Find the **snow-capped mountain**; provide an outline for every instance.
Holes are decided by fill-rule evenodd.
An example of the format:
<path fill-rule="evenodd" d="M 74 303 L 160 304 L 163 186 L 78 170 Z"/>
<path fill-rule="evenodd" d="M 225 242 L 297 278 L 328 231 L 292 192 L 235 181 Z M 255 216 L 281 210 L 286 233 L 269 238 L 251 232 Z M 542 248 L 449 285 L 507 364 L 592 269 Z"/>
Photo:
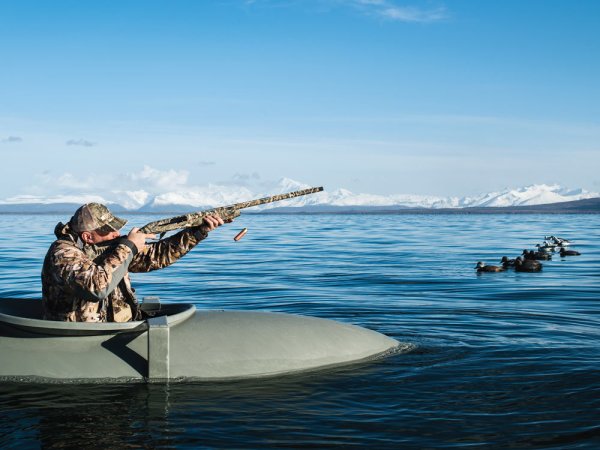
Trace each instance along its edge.
<path fill-rule="evenodd" d="M 482 194 L 474 197 L 446 197 L 396 194 L 387 196 L 361 193 L 356 194 L 346 189 L 338 189 L 330 192 L 326 191 L 317 194 L 288 201 L 286 206 L 309 206 L 322 205 L 344 207 L 383 207 L 388 206 L 410 208 L 431 208 L 435 209 L 446 208 L 526 206 L 572 201 L 590 198 L 600 197 L 600 193 L 590 192 L 583 189 L 570 190 L 557 185 L 540 184 L 514 189 L 506 189 L 502 191 Z M 294 187 L 290 186 L 290 190 L 301 189 L 308 186 L 298 184 Z M 263 208 L 270 208 L 280 206 L 280 204 L 271 204 Z"/>
<path fill-rule="evenodd" d="M 516 189 L 507 189 L 503 191 L 485 194 L 466 202 L 467 206 L 495 207 L 514 206 L 536 205 L 569 201 L 598 197 L 598 193 L 589 192 L 582 189 L 571 190 L 564 188 L 559 185 L 532 185 Z"/>
<path fill-rule="evenodd" d="M 274 184 L 265 183 L 253 187 L 231 184 L 211 184 L 204 186 L 177 186 L 175 190 L 151 194 L 142 189 L 128 191 L 118 190 L 103 192 L 102 196 L 90 193 L 57 195 L 45 197 L 28 195 L 13 197 L 0 202 L 0 211 L 55 210 L 58 205 L 78 205 L 92 201 L 108 204 L 116 210 L 147 212 L 200 210 L 293 191 L 310 187 L 306 184 L 287 178 L 283 178 Z M 307 208 L 318 207 L 333 207 L 340 211 L 346 208 L 358 209 L 363 208 L 424 208 L 429 209 L 479 207 L 503 207 L 528 206 L 571 201 L 600 197 L 599 193 L 591 192 L 581 189 L 570 189 L 557 185 L 535 184 L 515 189 L 507 189 L 497 192 L 486 193 L 472 197 L 445 197 L 403 194 L 383 195 L 363 193 L 355 193 L 343 188 L 339 188 L 255 208 L 255 210 L 263 210 L 281 207 Z"/>

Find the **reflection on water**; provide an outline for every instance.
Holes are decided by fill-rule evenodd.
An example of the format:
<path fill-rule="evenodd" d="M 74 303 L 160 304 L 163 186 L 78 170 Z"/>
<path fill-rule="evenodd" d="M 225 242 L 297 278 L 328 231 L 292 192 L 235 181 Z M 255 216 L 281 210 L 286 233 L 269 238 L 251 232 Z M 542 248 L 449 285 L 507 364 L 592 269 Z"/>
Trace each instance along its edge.
<path fill-rule="evenodd" d="M 600 216 L 512 216 L 248 216 L 218 231 L 175 266 L 153 273 L 132 275 L 140 295 L 159 295 L 163 301 L 193 301 L 199 308 L 259 309 L 331 318 L 375 329 L 414 346 L 411 352 L 370 363 L 292 376 L 242 382 L 111 385 L 45 385 L 6 383 L 0 385 L 0 448 L 46 447 L 139 448 L 174 447 L 252 447 L 345 446 L 405 448 L 441 447 L 594 448 L 600 440 L 597 412 L 600 407 L 599 362 Z M 0 216 L 0 294 L 4 297 L 40 297 L 39 274 L 54 224 L 65 216 Z M 583 256 L 568 258 L 554 257 L 538 275 L 515 272 L 475 275 L 474 262 L 498 263 L 503 254 L 513 258 L 549 234 L 571 238 Z M 231 240 L 241 227 L 249 227 L 248 235 L 237 244 Z M 131 225 L 142 225 L 156 217 L 131 216 Z"/>

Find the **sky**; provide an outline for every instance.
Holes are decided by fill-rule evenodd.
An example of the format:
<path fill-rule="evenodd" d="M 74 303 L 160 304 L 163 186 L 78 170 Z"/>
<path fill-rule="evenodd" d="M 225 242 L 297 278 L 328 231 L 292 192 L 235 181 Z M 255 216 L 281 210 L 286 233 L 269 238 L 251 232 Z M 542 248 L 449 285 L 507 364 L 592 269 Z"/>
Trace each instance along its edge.
<path fill-rule="evenodd" d="M 159 193 L 173 190 L 267 186 L 284 178 L 330 190 L 344 188 L 356 193 L 462 196 L 543 183 L 600 192 L 600 1 L 541 0 L 515 1 L 356 0 L 88 1 L 0 0 L 0 150 L 2 157 L 0 200 L 22 195 L 99 194 L 109 190 Z"/>

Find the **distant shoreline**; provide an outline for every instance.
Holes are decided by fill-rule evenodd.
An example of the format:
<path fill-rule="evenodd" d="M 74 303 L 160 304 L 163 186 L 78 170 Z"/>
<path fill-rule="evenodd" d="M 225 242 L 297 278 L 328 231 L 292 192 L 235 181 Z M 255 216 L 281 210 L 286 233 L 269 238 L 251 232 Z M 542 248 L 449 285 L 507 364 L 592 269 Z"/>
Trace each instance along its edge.
<path fill-rule="evenodd" d="M 265 215 L 321 215 L 325 214 L 356 215 L 360 214 L 367 215 L 438 215 L 475 214 L 479 215 L 490 214 L 600 214 L 600 197 L 574 201 L 526 206 L 489 207 L 437 208 L 415 208 L 399 206 L 343 206 L 319 205 L 300 207 L 282 207 L 258 211 L 246 210 L 244 214 Z M 53 205 L 41 204 L 0 205 L 0 215 L 44 215 L 71 214 L 80 206 L 80 204 L 62 204 Z M 129 211 L 123 208 L 114 208 L 109 205 L 115 214 L 136 215 L 174 216 L 191 212 L 209 209 L 183 205 L 176 205 L 171 209 L 167 207 L 163 209 Z"/>

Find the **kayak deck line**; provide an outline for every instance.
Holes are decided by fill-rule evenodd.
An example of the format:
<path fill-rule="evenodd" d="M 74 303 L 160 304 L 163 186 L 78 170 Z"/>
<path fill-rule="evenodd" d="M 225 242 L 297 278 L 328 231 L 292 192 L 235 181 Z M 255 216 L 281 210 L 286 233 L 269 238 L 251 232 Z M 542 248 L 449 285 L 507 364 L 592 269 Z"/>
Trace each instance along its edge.
<path fill-rule="evenodd" d="M 124 332 L 134 332 L 147 330 L 148 325 L 146 320 L 119 323 L 115 322 L 67 322 L 42 319 L 42 308 L 41 301 L 36 299 L 21 299 L 7 298 L 0 300 L 0 322 L 34 333 L 67 336 L 107 334 L 112 334 Z M 192 304 L 157 304 L 153 301 L 149 308 L 143 303 L 142 308 L 153 313 L 160 311 L 161 316 L 166 316 L 170 327 L 190 318 L 197 308 Z"/>

